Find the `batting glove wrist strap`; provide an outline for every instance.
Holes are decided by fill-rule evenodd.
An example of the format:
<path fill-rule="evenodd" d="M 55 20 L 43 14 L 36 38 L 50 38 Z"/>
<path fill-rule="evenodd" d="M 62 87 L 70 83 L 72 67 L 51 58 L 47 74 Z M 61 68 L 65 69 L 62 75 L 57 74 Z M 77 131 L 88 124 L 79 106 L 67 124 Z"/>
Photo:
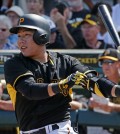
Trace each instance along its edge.
<path fill-rule="evenodd" d="M 83 73 L 89 78 L 93 78 L 92 77 L 98 76 L 98 72 L 95 70 L 89 70 Z"/>
<path fill-rule="evenodd" d="M 114 86 L 115 88 L 115 94 L 114 92 L 115 96 L 116 97 L 120 97 L 120 85 L 116 85 Z M 113 97 L 114 97 L 114 96 L 113 95 Z"/>

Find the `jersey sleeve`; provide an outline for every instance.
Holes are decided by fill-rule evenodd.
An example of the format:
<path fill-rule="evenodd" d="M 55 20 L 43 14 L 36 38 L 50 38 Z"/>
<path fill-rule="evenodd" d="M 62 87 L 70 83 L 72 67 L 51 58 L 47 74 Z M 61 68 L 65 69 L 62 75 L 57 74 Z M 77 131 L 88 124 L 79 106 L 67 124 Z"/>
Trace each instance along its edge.
<path fill-rule="evenodd" d="M 12 59 L 11 59 L 5 62 L 4 67 L 4 71 L 6 83 L 8 83 L 14 87 L 17 81 L 21 78 L 27 76 L 33 76 L 32 72 L 27 69 L 22 62 L 23 61 L 17 60 L 14 58 Z"/>
<path fill-rule="evenodd" d="M 14 91 L 19 91 L 19 93 L 20 93 L 28 99 L 31 100 L 29 99 L 35 100 L 39 100 L 44 99 L 49 97 L 47 89 L 48 84 L 46 83 L 36 83 L 36 81 L 35 81 L 33 73 L 27 69 L 21 60 L 15 60 L 14 58 L 9 60 L 5 63 L 4 67 L 5 77 L 5 78 L 7 86 L 7 88 L 13 102 L 14 102 L 15 99 L 14 99 L 16 92 Z"/>
<path fill-rule="evenodd" d="M 83 64 L 76 58 L 70 56 L 69 58 L 71 58 L 68 60 L 72 62 L 68 64 L 72 64 L 71 65 L 69 65 L 73 67 L 71 69 L 73 70 L 71 70 L 73 74 L 75 71 L 79 71 L 83 73 L 91 69 L 93 69 Z"/>

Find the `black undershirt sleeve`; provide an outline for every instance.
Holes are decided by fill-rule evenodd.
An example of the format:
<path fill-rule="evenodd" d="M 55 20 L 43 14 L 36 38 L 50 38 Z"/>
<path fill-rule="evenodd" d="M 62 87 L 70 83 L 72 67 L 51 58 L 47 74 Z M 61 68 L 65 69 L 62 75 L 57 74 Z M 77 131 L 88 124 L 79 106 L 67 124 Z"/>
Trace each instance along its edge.
<path fill-rule="evenodd" d="M 15 89 L 28 99 L 33 100 L 38 100 L 45 99 L 49 97 L 50 97 L 48 93 L 48 84 L 46 83 L 36 83 L 33 77 L 27 76 L 25 77 L 23 77 L 18 80 L 15 85 Z"/>
<path fill-rule="evenodd" d="M 98 79 L 97 82 L 99 89 L 105 97 L 112 97 L 111 92 L 112 88 L 114 87 L 115 83 L 114 83 L 108 79 L 104 77 L 102 77 Z"/>

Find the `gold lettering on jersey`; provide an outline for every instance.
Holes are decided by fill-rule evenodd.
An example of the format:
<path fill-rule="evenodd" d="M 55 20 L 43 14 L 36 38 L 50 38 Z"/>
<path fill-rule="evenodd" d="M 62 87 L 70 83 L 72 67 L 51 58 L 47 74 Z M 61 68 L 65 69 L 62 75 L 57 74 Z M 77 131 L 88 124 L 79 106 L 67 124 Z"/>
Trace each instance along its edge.
<path fill-rule="evenodd" d="M 24 18 L 20 18 L 20 23 L 24 22 Z"/>
<path fill-rule="evenodd" d="M 38 78 L 36 82 L 39 83 L 43 83 L 44 81 L 44 79 L 42 78 Z M 50 83 L 56 83 L 60 81 L 58 79 L 54 79 L 50 81 L 52 82 Z"/>
<path fill-rule="evenodd" d="M 40 78 L 38 78 L 37 81 L 37 83 L 43 83 L 44 81 L 44 79 Z"/>

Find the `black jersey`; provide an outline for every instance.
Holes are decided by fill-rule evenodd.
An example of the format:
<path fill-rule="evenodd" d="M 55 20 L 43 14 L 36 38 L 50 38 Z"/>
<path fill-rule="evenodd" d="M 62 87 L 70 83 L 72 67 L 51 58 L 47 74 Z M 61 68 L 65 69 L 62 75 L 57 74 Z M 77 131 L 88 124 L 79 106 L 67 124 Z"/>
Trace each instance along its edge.
<path fill-rule="evenodd" d="M 41 63 L 39 62 L 23 56 L 24 55 L 20 54 L 11 59 L 10 59 L 6 62 L 4 66 L 5 72 L 5 77 L 7 85 L 8 92 L 14 105 L 15 109 L 16 116 L 20 127 L 20 130 L 25 131 L 37 128 L 39 128 L 52 123 L 57 123 L 63 121 L 69 120 L 70 118 L 70 114 L 69 110 L 70 106 L 69 103 L 71 99 L 70 95 L 66 96 L 66 97 L 61 94 L 60 93 L 53 96 L 52 97 L 48 96 L 47 87 L 49 83 L 55 83 L 65 78 L 69 75 L 79 69 L 82 73 L 85 69 L 85 67 L 76 59 L 70 56 L 66 55 L 62 55 L 58 53 L 52 52 L 48 52 L 49 56 L 49 61 L 46 63 Z M 24 81 L 24 86 L 21 84 L 24 88 L 22 91 L 16 88 L 18 83 L 21 81 Z M 28 84 L 33 86 L 35 89 L 31 88 L 27 88 Z M 34 86 L 34 80 L 37 84 Z"/>

